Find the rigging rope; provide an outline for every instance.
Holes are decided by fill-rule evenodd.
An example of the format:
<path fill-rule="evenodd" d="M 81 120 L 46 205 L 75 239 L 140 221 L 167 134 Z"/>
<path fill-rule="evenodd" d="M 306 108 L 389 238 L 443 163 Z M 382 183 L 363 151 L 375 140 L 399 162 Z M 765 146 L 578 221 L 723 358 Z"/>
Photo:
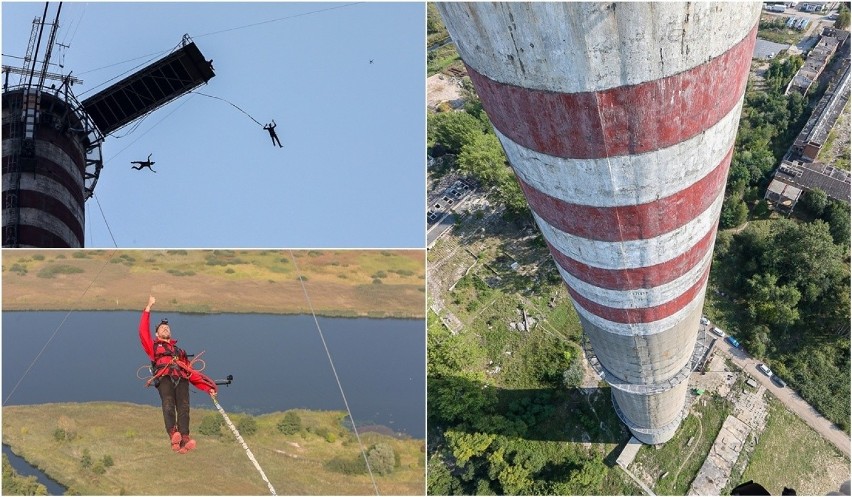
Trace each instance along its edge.
<path fill-rule="evenodd" d="M 236 108 L 247 116 L 260 126 L 264 125 L 258 121 L 244 110 L 235 104 L 223 98 L 195 91 L 189 91 L 191 93 L 203 96 L 220 100 L 225 102 Z"/>
<path fill-rule="evenodd" d="M 102 208 L 96 195 L 92 191 L 92 195 L 95 199 L 101 214 L 109 233 L 115 247 L 115 248 L 119 248 L 118 247 L 117 243 L 114 237 L 109 224 L 106 219 L 105 215 Z"/>
<path fill-rule="evenodd" d="M 352 423 L 354 433 L 359 444 L 360 449 L 371 479 L 376 495 L 380 495 L 375 479 L 356 425 L 354 417 L 348 403 L 329 350 L 324 338 L 323 334 L 315 313 L 309 296 L 305 286 L 303 278 L 295 257 L 291 248 L 289 252 L 300 281 L 302 289 L 306 299 L 331 367 L 333 373 L 345 405 L 347 412 Z"/>
<path fill-rule="evenodd" d="M 9 399 L 14 393 L 23 380 L 46 349 L 49 344 L 56 336 L 73 310 L 69 310 L 53 333 L 33 360 L 3 402 L 3 406 L 7 404 Z M 88 291 L 93 285 L 104 269 L 110 262 L 116 250 L 113 250 L 106 258 L 104 263 L 98 271 L 90 283 L 83 291 L 78 300 L 83 298 Z"/>
<path fill-rule="evenodd" d="M 238 442 L 242 445 L 248 457 L 260 474 L 262 478 L 267 485 L 270 492 L 273 496 L 277 495 L 275 490 L 263 471 L 253 454 L 224 410 L 218 402 L 215 396 L 210 396 L 215 406 L 222 416 L 236 438 Z"/>

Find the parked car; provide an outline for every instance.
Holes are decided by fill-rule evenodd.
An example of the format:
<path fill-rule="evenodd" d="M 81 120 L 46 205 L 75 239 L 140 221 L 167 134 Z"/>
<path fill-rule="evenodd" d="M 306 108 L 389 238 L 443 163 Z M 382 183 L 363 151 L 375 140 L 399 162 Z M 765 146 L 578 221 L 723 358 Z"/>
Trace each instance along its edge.
<path fill-rule="evenodd" d="M 733 347 L 738 348 L 740 347 L 740 343 L 733 337 L 732 336 L 728 336 L 724 339 L 729 343 L 733 346 Z"/>
<path fill-rule="evenodd" d="M 764 364 L 758 364 L 756 368 L 767 376 L 772 378 L 773 374 L 770 368 Z"/>
<path fill-rule="evenodd" d="M 713 333 L 721 337 L 725 337 L 725 332 L 719 328 L 717 327 L 713 327 L 711 330 Z"/>
<path fill-rule="evenodd" d="M 704 325 L 708 324 L 709 323 L 709 319 L 705 316 L 702 316 L 700 320 L 701 324 Z"/>
<path fill-rule="evenodd" d="M 786 387 L 786 383 L 781 378 L 774 374 L 771 378 L 772 382 L 779 387 L 782 388 Z"/>

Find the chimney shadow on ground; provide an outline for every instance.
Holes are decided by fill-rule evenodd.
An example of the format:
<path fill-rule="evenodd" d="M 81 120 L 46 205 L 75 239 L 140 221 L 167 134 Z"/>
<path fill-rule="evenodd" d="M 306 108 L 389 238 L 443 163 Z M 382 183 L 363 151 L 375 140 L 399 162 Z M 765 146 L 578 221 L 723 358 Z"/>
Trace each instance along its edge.
<path fill-rule="evenodd" d="M 429 377 L 428 398 L 429 421 L 442 429 L 451 428 L 456 431 L 491 434 L 537 441 L 624 445 L 630 437 L 629 431 L 616 415 L 612 403 L 609 387 L 585 389 L 567 388 L 509 389 L 483 385 L 479 382 L 460 377 L 439 378 Z"/>

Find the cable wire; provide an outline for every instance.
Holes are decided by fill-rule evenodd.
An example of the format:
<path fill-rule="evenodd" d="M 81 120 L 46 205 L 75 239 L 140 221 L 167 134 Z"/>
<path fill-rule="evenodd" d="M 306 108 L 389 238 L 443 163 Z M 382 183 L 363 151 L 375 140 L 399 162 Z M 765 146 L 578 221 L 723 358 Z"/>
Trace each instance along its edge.
<path fill-rule="evenodd" d="M 24 373 L 12 389 L 4 401 L 3 405 L 7 404 L 10 397 L 14 394 L 18 387 L 44 352 L 51 341 L 55 338 L 67 319 L 74 310 L 69 310 L 53 333 L 33 360 L 27 368 Z M 118 250 L 113 250 L 106 258 L 104 263 L 98 271 L 90 283 L 83 291 L 78 300 L 83 298 L 88 291 L 93 285 L 104 269 L 110 262 L 112 255 Z"/>
<path fill-rule="evenodd" d="M 331 7 L 307 12 L 283 17 L 254 23 L 207 33 L 195 36 L 192 37 L 195 39 L 227 32 L 261 25 L 309 15 L 357 5 L 365 2 L 357 2 Z"/>
<path fill-rule="evenodd" d="M 98 198 L 92 191 L 92 195 L 95 199 L 103 219 L 112 240 L 115 248 L 119 248 L 118 247 L 117 243 L 114 237 L 109 224 L 106 218 Z"/>
<path fill-rule="evenodd" d="M 291 248 L 289 252 L 300 281 L 301 286 L 310 310 L 325 351 L 330 365 L 349 417 L 352 422 L 353 429 L 372 482 L 376 495 L 380 495 L 377 485 L 362 442 L 353 416 L 331 356 L 311 301 L 305 286 L 303 277 L 295 257 Z"/>

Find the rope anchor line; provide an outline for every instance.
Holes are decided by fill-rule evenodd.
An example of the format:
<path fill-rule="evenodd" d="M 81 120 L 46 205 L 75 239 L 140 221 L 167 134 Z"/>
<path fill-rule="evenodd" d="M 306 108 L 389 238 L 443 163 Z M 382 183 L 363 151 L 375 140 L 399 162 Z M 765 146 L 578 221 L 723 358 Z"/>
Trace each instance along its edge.
<path fill-rule="evenodd" d="M 237 440 L 243 447 L 248 457 L 261 476 L 264 481 L 267 485 L 271 495 L 275 496 L 278 495 L 251 451 L 233 423 L 231 421 L 226 413 L 219 403 L 215 396 L 210 396 L 215 406 L 222 416 Z"/>

